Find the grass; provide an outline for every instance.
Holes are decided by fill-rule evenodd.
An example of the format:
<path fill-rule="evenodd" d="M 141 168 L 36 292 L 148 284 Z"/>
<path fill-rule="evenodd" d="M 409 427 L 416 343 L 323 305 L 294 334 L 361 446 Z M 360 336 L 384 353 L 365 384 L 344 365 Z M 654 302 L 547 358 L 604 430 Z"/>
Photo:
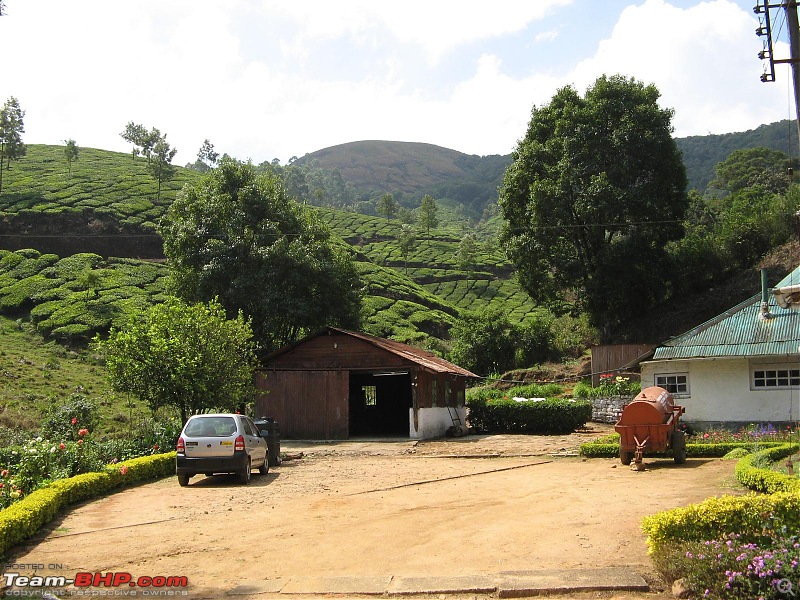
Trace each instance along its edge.
<path fill-rule="evenodd" d="M 127 399 L 113 395 L 106 381 L 104 367 L 88 350 L 71 350 L 52 340 L 46 341 L 25 321 L 0 316 L 0 426 L 35 431 L 43 414 L 49 407 L 64 404 L 72 394 L 80 393 L 95 401 L 99 409 L 101 427 L 98 433 L 99 437 L 123 432 L 131 416 L 144 416 L 148 411 L 136 401 L 129 407 Z"/>

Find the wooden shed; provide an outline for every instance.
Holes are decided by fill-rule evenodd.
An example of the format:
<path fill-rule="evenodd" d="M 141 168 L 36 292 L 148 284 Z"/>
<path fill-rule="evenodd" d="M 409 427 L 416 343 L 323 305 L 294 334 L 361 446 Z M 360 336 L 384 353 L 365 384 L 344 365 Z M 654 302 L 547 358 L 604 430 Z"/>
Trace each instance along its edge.
<path fill-rule="evenodd" d="M 282 437 L 293 439 L 345 439 L 358 436 L 404 436 L 420 439 L 442 436 L 456 422 L 465 423 L 465 382 L 478 376 L 427 351 L 394 341 L 336 328 L 327 328 L 267 356 L 257 374 L 257 385 L 262 392 L 256 402 L 255 416 L 272 417 L 279 422 Z"/>

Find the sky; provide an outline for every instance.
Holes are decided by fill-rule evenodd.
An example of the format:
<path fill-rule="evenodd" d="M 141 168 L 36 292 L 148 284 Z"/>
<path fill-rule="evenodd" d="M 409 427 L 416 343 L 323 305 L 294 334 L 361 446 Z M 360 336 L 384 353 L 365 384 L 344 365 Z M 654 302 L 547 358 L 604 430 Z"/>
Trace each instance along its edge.
<path fill-rule="evenodd" d="M 119 136 L 129 121 L 160 130 L 177 151 L 174 164 L 193 163 L 205 138 L 220 152 L 257 163 L 279 159 L 281 163 L 330 146 L 361 140 L 386 140 L 430 143 L 474 155 L 509 154 L 524 135 L 533 107 L 546 105 L 559 88 L 570 85 L 582 95 L 599 76 L 619 74 L 656 86 L 661 91 L 660 106 L 674 110 L 675 137 L 747 131 L 763 124 L 795 117 L 789 67 L 778 64 L 775 83 L 760 82 L 764 67 L 757 55 L 762 46 L 753 0 L 479 0 L 138 0 L 134 3 L 103 0 L 5 0 L 6 14 L 0 18 L 0 42 L 5 49 L 0 70 L 0 103 L 14 95 L 25 112 L 23 142 L 58 145 L 71 138 L 80 146 L 127 152 L 131 147 Z M 776 58 L 789 55 L 786 43 L 778 40 Z"/>

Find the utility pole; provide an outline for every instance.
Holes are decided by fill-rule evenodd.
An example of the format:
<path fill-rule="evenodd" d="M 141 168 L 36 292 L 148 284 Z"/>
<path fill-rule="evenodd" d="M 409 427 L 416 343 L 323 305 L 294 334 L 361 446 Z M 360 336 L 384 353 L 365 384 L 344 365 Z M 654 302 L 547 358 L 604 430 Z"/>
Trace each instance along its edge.
<path fill-rule="evenodd" d="M 798 20 L 798 5 L 797 0 L 784 0 L 777 4 L 770 4 L 768 0 L 757 0 L 757 4 L 753 10 L 758 15 L 764 14 L 764 21 L 759 17 L 760 24 L 756 30 L 756 34 L 765 38 L 763 50 L 757 54 L 760 59 L 769 61 L 768 66 L 760 79 L 765 82 L 775 82 L 775 64 L 787 63 L 791 64 L 795 105 L 795 113 L 798 139 L 800 143 L 800 26 Z M 789 37 L 790 53 L 789 58 L 775 58 L 773 41 L 772 37 L 774 20 L 772 10 L 784 10 Z"/>

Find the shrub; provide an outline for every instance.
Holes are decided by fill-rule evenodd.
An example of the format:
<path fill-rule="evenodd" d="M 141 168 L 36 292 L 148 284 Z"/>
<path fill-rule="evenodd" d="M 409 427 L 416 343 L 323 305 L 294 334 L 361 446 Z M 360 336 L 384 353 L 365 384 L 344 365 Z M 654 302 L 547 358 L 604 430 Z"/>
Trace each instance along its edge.
<path fill-rule="evenodd" d="M 800 444 L 783 444 L 772 448 L 769 448 L 742 458 L 736 465 L 735 472 L 737 479 L 748 488 L 755 491 L 766 493 L 800 491 L 800 481 L 797 477 L 774 471 L 769 468 L 770 464 L 795 453 L 800 449 Z"/>
<path fill-rule="evenodd" d="M 71 478 L 58 480 L 47 486 L 33 492 L 22 500 L 0 511 L 0 554 L 35 534 L 43 525 L 55 518 L 61 509 L 67 505 L 98 496 L 112 489 L 170 475 L 174 472 L 175 452 L 139 458 L 107 467 L 103 472 L 84 473 Z"/>
<path fill-rule="evenodd" d="M 591 404 L 584 402 L 577 402 L 569 400 L 551 399 L 518 402 L 512 399 L 487 399 L 483 397 L 474 397 L 467 401 L 468 417 L 471 426 L 481 433 L 569 433 L 582 426 L 591 418 Z"/>
<path fill-rule="evenodd" d="M 77 432 L 83 427 L 93 431 L 96 427 L 98 420 L 97 406 L 94 401 L 82 394 L 74 393 L 65 404 L 52 406 L 45 412 L 40 430 L 42 437 L 57 441 L 78 440 Z"/>

